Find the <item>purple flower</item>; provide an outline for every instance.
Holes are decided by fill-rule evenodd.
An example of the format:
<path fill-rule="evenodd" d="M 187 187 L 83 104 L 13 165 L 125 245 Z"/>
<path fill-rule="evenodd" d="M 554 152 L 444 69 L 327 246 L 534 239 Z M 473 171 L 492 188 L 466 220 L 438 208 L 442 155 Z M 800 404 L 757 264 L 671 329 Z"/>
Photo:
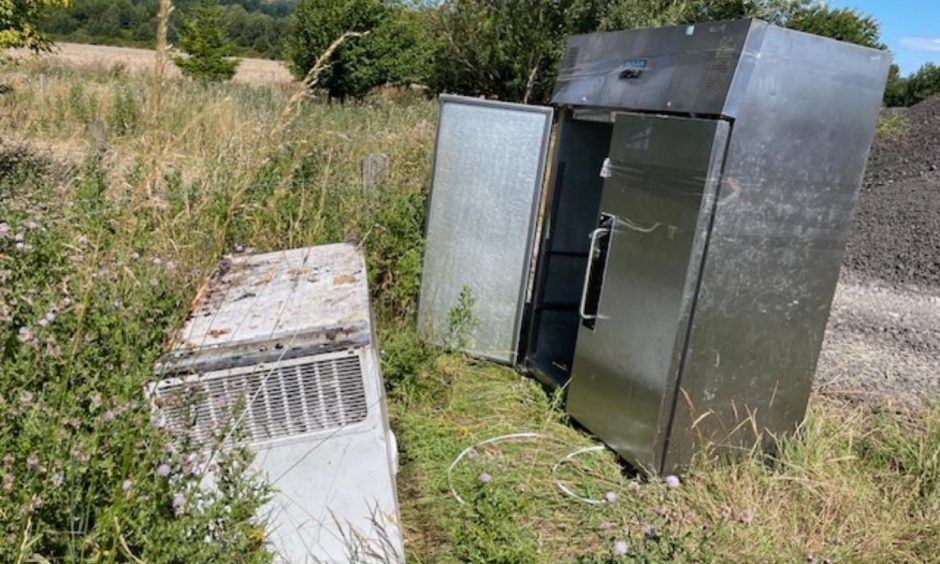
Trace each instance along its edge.
<path fill-rule="evenodd" d="M 44 327 L 48 326 L 49 322 L 46 318 L 42 318 L 38 320 L 37 324 L 42 327 Z"/>
<path fill-rule="evenodd" d="M 610 522 L 608 521 L 604 521 L 600 523 L 600 528 L 603 530 L 609 530 L 612 526 Z"/>
<path fill-rule="evenodd" d="M 90 396 L 90 401 L 92 406 L 97 409 L 97 408 L 101 407 L 102 403 L 102 398 L 99 392 L 93 392 Z"/>
<path fill-rule="evenodd" d="M 20 394 L 19 398 L 20 404 L 27 405 L 31 403 L 33 399 L 33 394 L 28 391 L 24 391 Z"/>
<path fill-rule="evenodd" d="M 80 245 L 84 245 L 88 244 L 89 240 L 89 239 L 86 235 L 82 235 L 78 237 L 77 242 Z"/>
<path fill-rule="evenodd" d="M 479 476 L 479 481 L 484 484 L 489 483 L 492 479 L 491 475 L 488 473 L 484 471 Z"/>
<path fill-rule="evenodd" d="M 746 524 L 750 523 L 754 517 L 752 510 L 746 510 L 739 515 L 738 519 L 741 523 Z"/>
<path fill-rule="evenodd" d="M 20 342 L 25 343 L 32 341 L 36 337 L 32 330 L 27 327 L 21 327 L 18 331 L 17 338 Z"/>
<path fill-rule="evenodd" d="M 10 231 L 10 227 L 8 223 L 4 222 L 0 222 L 0 237 L 6 237 Z"/>
<path fill-rule="evenodd" d="M 644 536 L 648 539 L 654 539 L 658 537 L 658 532 L 656 528 L 651 524 L 647 524 L 644 528 Z"/>
<path fill-rule="evenodd" d="M 613 553 L 616 555 L 625 555 L 627 552 L 627 544 L 623 541 L 617 541 L 613 544 Z"/>
<path fill-rule="evenodd" d="M 165 477 L 169 476 L 171 470 L 169 464 L 163 463 L 158 466 L 157 471 L 158 475 L 165 478 Z"/>
<path fill-rule="evenodd" d="M 139 260 L 140 256 L 139 253 L 135 252 L 133 252 L 130 254 L 130 258 L 132 261 L 136 261 Z"/>
<path fill-rule="evenodd" d="M 16 233 L 14 236 L 14 241 L 18 243 L 20 243 L 24 242 L 25 237 L 23 233 L 21 231 L 20 233 Z"/>
<path fill-rule="evenodd" d="M 604 498 L 607 503 L 613 503 L 617 500 L 618 496 L 617 492 L 609 491 L 605 494 L 605 498 Z"/>
<path fill-rule="evenodd" d="M 174 495 L 172 502 L 172 506 L 177 514 L 181 513 L 184 507 L 185 503 L 185 496 L 179 493 Z"/>
<path fill-rule="evenodd" d="M 641 487 L 639 483 L 636 481 L 632 481 L 628 483 L 628 488 L 631 492 L 638 493 L 641 491 Z"/>
<path fill-rule="evenodd" d="M 33 471 L 37 468 L 39 464 L 39 460 L 37 454 L 30 454 L 27 458 L 27 468 L 29 471 Z"/>
<path fill-rule="evenodd" d="M 112 422 L 115 418 L 114 412 L 110 410 L 108 410 L 103 413 L 102 418 L 105 422 Z"/>
<path fill-rule="evenodd" d="M 122 489 L 125 493 L 130 491 L 132 487 L 132 481 L 128 479 L 127 479 L 122 482 Z"/>
<path fill-rule="evenodd" d="M 678 488 L 681 484 L 680 480 L 677 476 L 673 475 L 667 475 L 664 479 L 666 486 L 670 488 Z"/>
<path fill-rule="evenodd" d="M 58 487 L 61 486 L 64 481 L 64 477 L 59 473 L 55 473 L 51 478 L 51 482 L 54 487 Z"/>

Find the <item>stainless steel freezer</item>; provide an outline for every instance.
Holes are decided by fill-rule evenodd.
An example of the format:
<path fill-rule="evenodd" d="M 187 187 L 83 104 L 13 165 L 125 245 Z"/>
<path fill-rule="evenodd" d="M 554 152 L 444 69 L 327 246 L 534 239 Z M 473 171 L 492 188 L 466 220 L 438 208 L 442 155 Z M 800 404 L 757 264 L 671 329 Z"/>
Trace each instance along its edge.
<path fill-rule="evenodd" d="M 730 449 L 793 430 L 803 418 L 856 199 L 875 128 L 890 61 L 890 54 L 777 27 L 754 19 L 571 37 L 559 71 L 553 101 L 556 133 L 543 184 L 539 173 L 519 174 L 519 166 L 541 162 L 549 137 L 546 126 L 536 142 L 537 123 L 516 136 L 511 128 L 486 127 L 488 138 L 469 137 L 447 123 L 455 107 L 490 103 L 452 97 L 443 99 L 429 217 L 428 243 L 421 305 L 422 319 L 444 319 L 453 300 L 430 302 L 425 296 L 441 292 L 439 281 L 498 276 L 522 283 L 515 304 L 477 284 L 477 303 L 498 304 L 503 317 L 488 316 L 473 332 L 482 343 L 491 335 L 511 335 L 512 349 L 502 358 L 550 383 L 568 386 L 567 408 L 573 417 L 637 467 L 654 474 L 676 471 L 707 443 Z M 452 168 L 474 154 L 473 177 L 490 188 L 440 182 L 442 161 Z M 490 231 L 492 214 L 518 216 L 518 222 L 502 221 L 499 236 Z M 514 169 L 496 159 L 478 156 L 510 153 Z M 500 201 L 525 202 L 513 211 Z M 459 200 L 446 195 L 459 188 Z"/>

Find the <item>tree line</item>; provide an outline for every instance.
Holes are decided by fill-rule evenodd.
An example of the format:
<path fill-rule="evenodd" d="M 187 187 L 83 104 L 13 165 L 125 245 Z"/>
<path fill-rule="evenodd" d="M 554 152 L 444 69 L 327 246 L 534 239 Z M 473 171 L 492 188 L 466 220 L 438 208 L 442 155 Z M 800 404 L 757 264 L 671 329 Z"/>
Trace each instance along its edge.
<path fill-rule="evenodd" d="M 436 91 L 490 96 L 506 100 L 543 103 L 549 99 L 567 36 L 574 34 L 750 17 L 760 18 L 778 25 L 882 50 L 880 24 L 872 17 L 848 8 L 833 8 L 818 0 L 444 0 L 433 2 L 394 0 L 298 0 L 284 45 L 284 58 L 299 78 L 328 44 L 343 31 L 368 31 L 369 35 L 341 47 L 333 58 L 333 64 L 320 83 L 336 98 L 359 97 L 380 84 L 421 83 Z M 940 90 L 940 68 L 928 64 L 910 77 L 902 78 L 896 65 L 892 68 L 885 100 L 891 106 L 911 105 Z"/>
<path fill-rule="evenodd" d="M 55 40 L 121 46 L 152 48 L 155 42 L 156 24 L 159 0 L 71 0 L 66 8 L 45 9 L 38 19 L 37 27 Z M 289 19 L 295 5 L 293 0 L 222 0 L 219 25 L 228 42 L 230 54 L 235 56 L 277 59 L 281 57 L 281 46 L 288 29 Z M 186 13 L 198 10 L 196 0 L 177 0 L 168 27 L 168 41 L 177 44 L 183 32 Z"/>
<path fill-rule="evenodd" d="M 833 8 L 818 0 L 295 0 L 207 0 L 216 6 L 211 26 L 202 25 L 191 33 L 212 33 L 216 56 L 257 56 L 284 59 L 295 75 L 301 79 L 328 45 L 345 31 L 368 32 L 365 36 L 346 42 L 335 52 L 319 83 L 331 97 L 341 99 L 361 97 L 377 86 L 388 84 L 423 84 L 435 92 L 444 91 L 544 104 L 549 97 L 567 36 L 578 33 L 684 24 L 753 16 L 786 27 L 884 50 L 879 23 L 872 17 L 848 8 Z M 47 9 L 38 27 L 59 39 L 110 44 L 152 46 L 158 0 L 73 0 L 68 8 Z M 890 106 L 908 106 L 940 91 L 940 67 L 928 63 L 910 76 L 902 77 L 897 66 L 892 67 L 884 102 Z M 171 43 L 186 42 L 183 31 L 188 13 L 195 13 L 206 0 L 179 0 L 169 30 Z"/>

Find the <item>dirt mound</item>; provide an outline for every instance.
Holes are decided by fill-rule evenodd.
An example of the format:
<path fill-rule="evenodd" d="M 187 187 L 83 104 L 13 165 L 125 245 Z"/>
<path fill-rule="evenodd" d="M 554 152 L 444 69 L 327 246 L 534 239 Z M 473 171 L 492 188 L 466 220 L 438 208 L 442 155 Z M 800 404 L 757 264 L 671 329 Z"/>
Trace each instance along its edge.
<path fill-rule="evenodd" d="M 898 284 L 912 284 L 940 289 L 940 96 L 935 96 L 906 111 L 907 128 L 901 135 L 880 137 L 873 147 L 857 209 L 853 232 L 848 243 L 844 264 L 856 272 Z"/>

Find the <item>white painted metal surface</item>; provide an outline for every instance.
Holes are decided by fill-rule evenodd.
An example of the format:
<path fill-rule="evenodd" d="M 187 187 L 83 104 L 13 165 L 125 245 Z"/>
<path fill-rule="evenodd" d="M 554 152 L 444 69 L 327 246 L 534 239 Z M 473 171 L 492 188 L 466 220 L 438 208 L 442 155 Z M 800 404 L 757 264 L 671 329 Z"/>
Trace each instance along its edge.
<path fill-rule="evenodd" d="M 181 331 L 155 369 L 161 380 L 150 385 L 151 395 L 162 399 L 159 415 L 168 427 L 186 427 L 193 437 L 208 444 L 224 423 L 240 417 L 248 443 L 256 453 L 255 466 L 279 491 L 260 517 L 269 521 L 268 540 L 282 562 L 402 561 L 403 550 L 395 489 L 397 450 L 388 422 L 369 306 L 366 272 L 362 253 L 353 245 L 339 244 L 225 259 L 200 292 Z"/>

